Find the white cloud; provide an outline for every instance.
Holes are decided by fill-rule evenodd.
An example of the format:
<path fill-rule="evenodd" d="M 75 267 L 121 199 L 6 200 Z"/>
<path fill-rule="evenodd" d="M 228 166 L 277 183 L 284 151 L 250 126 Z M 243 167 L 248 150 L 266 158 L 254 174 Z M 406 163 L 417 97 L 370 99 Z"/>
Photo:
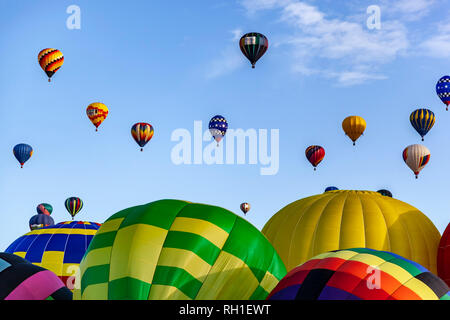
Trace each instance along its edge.
<path fill-rule="evenodd" d="M 439 58 L 450 58 L 450 25 L 447 23 L 443 23 L 438 26 L 436 34 L 421 43 L 420 47 L 423 51 L 423 53 L 432 57 Z"/>
<path fill-rule="evenodd" d="M 245 61 L 241 54 L 239 50 L 236 50 L 235 46 L 226 46 L 220 54 L 218 58 L 211 61 L 207 68 L 205 75 L 206 79 L 211 79 L 219 77 L 225 75 L 229 74 L 243 65 Z"/>

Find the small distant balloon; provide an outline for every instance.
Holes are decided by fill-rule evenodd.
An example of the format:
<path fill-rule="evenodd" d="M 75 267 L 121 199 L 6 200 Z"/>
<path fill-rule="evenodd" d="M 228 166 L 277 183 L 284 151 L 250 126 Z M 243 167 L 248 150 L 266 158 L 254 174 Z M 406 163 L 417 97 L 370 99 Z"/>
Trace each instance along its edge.
<path fill-rule="evenodd" d="M 73 221 L 76 214 L 77 215 L 79 213 L 83 206 L 83 202 L 80 198 L 76 197 L 71 197 L 65 200 L 65 207 L 67 211 L 68 211 L 72 218 Z"/>
<path fill-rule="evenodd" d="M 147 123 L 137 123 L 132 126 L 131 131 L 132 136 L 136 142 L 141 148 L 141 152 L 142 152 L 144 147 L 152 138 L 154 134 L 154 129 L 152 125 Z"/>
<path fill-rule="evenodd" d="M 408 166 L 414 173 L 417 179 L 421 170 L 427 165 L 430 160 L 430 152 L 426 146 L 416 144 L 407 147 L 403 152 L 403 158 L 405 162 Z"/>
<path fill-rule="evenodd" d="M 426 109 L 418 109 L 413 112 L 412 112 L 410 116 L 410 120 L 411 124 L 414 128 L 419 134 L 422 138 L 422 141 L 424 141 L 424 138 L 427 133 L 431 130 L 435 123 L 436 118 L 435 117 L 434 113 L 430 110 Z"/>
<path fill-rule="evenodd" d="M 334 191 L 339 190 L 339 188 L 332 186 L 328 187 L 325 189 L 325 192 Z"/>
<path fill-rule="evenodd" d="M 91 104 L 87 107 L 86 112 L 87 115 L 90 120 L 96 128 L 96 131 L 98 131 L 98 128 L 108 116 L 109 111 L 106 105 L 102 103 L 96 102 Z"/>
<path fill-rule="evenodd" d="M 53 208 L 50 204 L 46 203 L 42 203 L 38 205 L 36 209 L 38 214 L 44 214 L 50 216 L 53 210 Z"/>
<path fill-rule="evenodd" d="M 353 141 L 353 145 L 356 145 L 356 142 L 364 132 L 366 128 L 366 122 L 362 117 L 356 116 L 350 116 L 345 119 L 342 124 L 342 127 L 346 135 Z"/>
<path fill-rule="evenodd" d="M 448 111 L 448 107 L 450 104 L 450 76 L 446 75 L 441 78 L 438 82 L 436 86 L 436 91 L 438 96 L 441 100 L 446 106 L 446 110 Z"/>
<path fill-rule="evenodd" d="M 243 215 L 245 215 L 250 211 L 251 207 L 249 203 L 242 203 L 240 206 L 241 211 L 245 214 Z"/>
<path fill-rule="evenodd" d="M 209 130 L 211 134 L 217 143 L 218 146 L 220 142 L 222 140 L 226 133 L 228 128 L 228 124 L 226 119 L 222 116 L 220 115 L 216 115 L 210 120 L 209 125 Z"/>
<path fill-rule="evenodd" d="M 26 144 L 17 144 L 13 149 L 13 153 L 16 158 L 20 164 L 22 169 L 25 163 L 30 159 L 33 154 L 33 149 L 30 145 Z"/>
<path fill-rule="evenodd" d="M 392 194 L 389 190 L 383 189 L 379 190 L 377 192 L 384 196 L 389 197 L 391 197 L 392 199 L 393 195 Z"/>
<path fill-rule="evenodd" d="M 267 37 L 260 33 L 252 32 L 253 33 L 248 33 L 242 36 L 239 43 L 241 51 L 247 58 L 250 62 L 254 69 L 257 61 L 265 54 L 267 50 L 269 45 Z"/>
<path fill-rule="evenodd" d="M 29 226 L 31 231 L 45 227 L 49 226 L 53 226 L 55 224 L 53 218 L 46 214 L 36 214 L 38 215 L 34 215 L 29 221 Z"/>
<path fill-rule="evenodd" d="M 61 51 L 52 48 L 48 48 L 39 52 L 38 57 L 38 61 L 41 67 L 48 76 L 48 81 L 50 82 L 53 75 L 60 69 L 64 62 L 64 57 Z"/>
<path fill-rule="evenodd" d="M 314 168 L 314 171 L 316 171 L 318 165 L 321 163 L 325 156 L 325 150 L 323 147 L 319 146 L 311 146 L 306 149 L 305 153 L 306 157 L 310 163 L 311 163 Z"/>

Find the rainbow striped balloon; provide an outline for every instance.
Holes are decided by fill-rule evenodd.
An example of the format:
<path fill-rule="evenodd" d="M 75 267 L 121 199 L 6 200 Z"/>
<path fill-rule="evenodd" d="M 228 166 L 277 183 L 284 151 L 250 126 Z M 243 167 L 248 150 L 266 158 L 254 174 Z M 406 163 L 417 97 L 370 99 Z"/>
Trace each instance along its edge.
<path fill-rule="evenodd" d="M 151 140 L 154 134 L 154 129 L 152 125 L 147 123 L 137 123 L 132 126 L 131 131 L 132 136 L 138 145 L 141 147 L 141 151 L 143 151 L 143 147 Z"/>
<path fill-rule="evenodd" d="M 450 288 L 439 278 L 420 265 L 393 253 L 363 248 L 364 249 L 350 249 L 324 253 L 317 256 L 291 271 L 279 283 L 269 296 L 269 300 L 450 300 Z"/>
<path fill-rule="evenodd" d="M 219 207 L 174 200 L 161 200 L 144 205 L 126 209 L 115 214 L 104 223 L 92 241 L 80 265 L 81 288 L 74 291 L 74 299 L 93 300 L 109 299 L 114 300 L 230 300 L 265 299 L 278 282 L 286 273 L 285 266 L 272 246 L 259 230 L 243 219 L 231 212 Z"/>

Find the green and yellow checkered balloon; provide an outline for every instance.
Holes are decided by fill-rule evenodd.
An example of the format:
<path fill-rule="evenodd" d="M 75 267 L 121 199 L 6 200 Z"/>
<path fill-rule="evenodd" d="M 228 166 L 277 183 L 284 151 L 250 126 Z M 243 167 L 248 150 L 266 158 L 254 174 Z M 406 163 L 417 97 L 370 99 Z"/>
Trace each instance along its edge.
<path fill-rule="evenodd" d="M 183 300 L 187 299 L 208 300 L 248 300 L 265 299 L 286 272 L 285 266 L 272 246 L 262 233 L 245 220 L 229 211 L 219 207 L 174 200 L 161 200 L 144 205 L 126 209 L 115 214 L 104 223 L 93 239 L 80 265 L 80 286 L 74 293 L 74 299 L 90 299 L 163 300 L 168 299 Z"/>

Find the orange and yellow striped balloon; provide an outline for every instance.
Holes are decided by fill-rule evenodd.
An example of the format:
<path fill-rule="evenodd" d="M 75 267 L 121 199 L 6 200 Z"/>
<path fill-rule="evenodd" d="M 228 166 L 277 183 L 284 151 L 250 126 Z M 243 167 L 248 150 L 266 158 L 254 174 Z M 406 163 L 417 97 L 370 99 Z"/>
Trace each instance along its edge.
<path fill-rule="evenodd" d="M 48 48 L 41 51 L 38 55 L 38 61 L 41 67 L 47 75 L 49 79 L 47 80 L 50 82 L 53 75 L 60 69 L 64 62 L 64 57 L 61 51 L 52 48 Z"/>
<path fill-rule="evenodd" d="M 106 105 L 105 104 L 96 102 L 97 103 L 93 103 L 88 106 L 86 111 L 87 115 L 96 128 L 96 131 L 98 131 L 98 128 L 106 118 L 108 115 L 109 111 Z"/>

